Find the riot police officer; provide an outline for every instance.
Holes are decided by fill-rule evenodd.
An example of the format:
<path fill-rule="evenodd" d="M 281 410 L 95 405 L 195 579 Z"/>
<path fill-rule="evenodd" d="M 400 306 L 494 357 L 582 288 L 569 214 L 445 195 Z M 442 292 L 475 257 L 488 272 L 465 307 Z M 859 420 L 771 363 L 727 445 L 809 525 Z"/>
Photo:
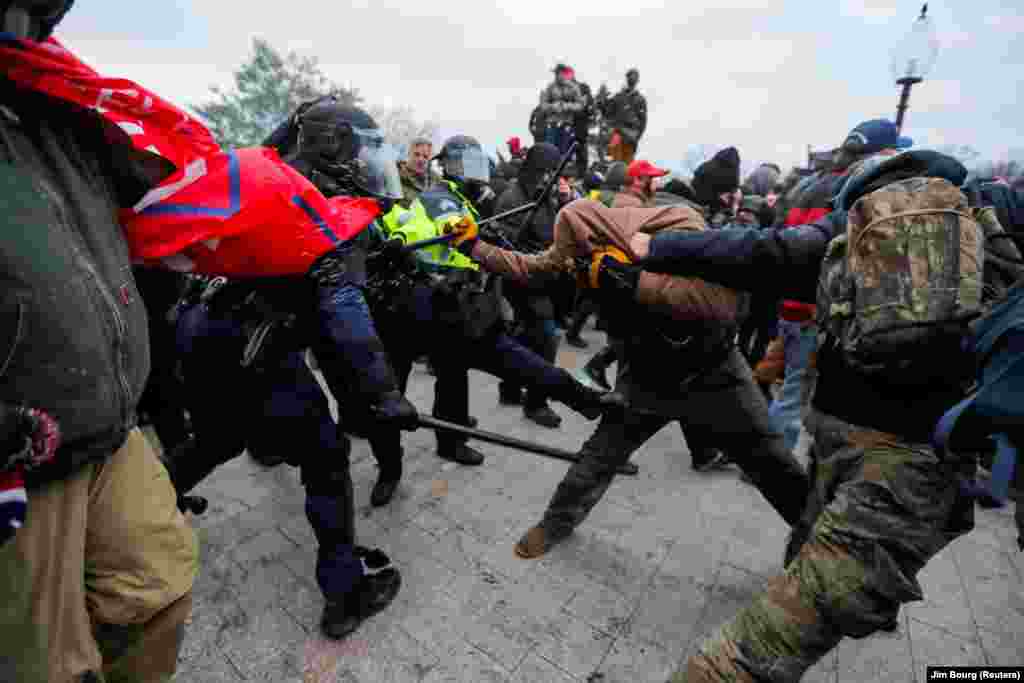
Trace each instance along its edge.
<path fill-rule="evenodd" d="M 353 491 L 349 468 L 350 441 L 332 420 L 325 395 L 303 358 L 304 348 L 312 346 L 332 394 L 362 398 L 349 404 L 370 406 L 364 413 L 346 416 L 378 428 L 395 429 L 415 426 L 416 411 L 401 393 L 378 338 L 363 295 L 365 251 L 357 237 L 322 255 L 303 276 L 212 282 L 199 299 L 184 306 L 177 327 L 196 438 L 170 457 L 169 469 L 180 494 L 185 493 L 220 464 L 244 452 L 284 454 L 287 463 L 299 467 L 306 492 L 306 513 L 318 541 L 316 576 L 326 601 L 320 627 L 329 638 L 343 638 L 393 600 L 401 584 L 400 575 L 383 552 L 355 546 Z M 393 152 L 371 117 L 360 109 L 325 99 L 305 108 L 289 123 L 296 127 L 295 150 L 284 158 L 328 195 L 358 194 L 376 199 L 386 209 L 402 194 Z"/>
<path fill-rule="evenodd" d="M 415 251 L 419 282 L 403 290 L 400 304 L 375 315 L 400 380 L 404 384 L 413 360 L 426 350 L 436 369 L 434 416 L 448 421 L 465 424 L 468 418 L 468 369 L 475 368 L 504 379 L 514 379 L 565 404 L 592 420 L 600 414 L 599 393 L 580 384 L 566 370 L 556 367 L 506 335 L 501 312 L 501 279 L 482 272 L 475 263 L 448 245 L 437 245 Z M 379 222 L 386 242 L 384 252 L 399 253 L 403 245 L 440 236 L 452 222 L 481 215 L 478 203 L 489 201 L 489 163 L 479 143 L 473 137 L 458 135 L 448 139 L 436 157 L 443 171 L 442 181 L 421 195 L 408 210 L 397 206 Z M 387 434 L 382 431 L 371 437 L 371 444 L 382 470 L 371 502 L 383 504 L 391 498 L 401 476 L 401 445 L 398 431 Z M 438 432 L 438 455 L 466 464 L 480 464 L 484 457 L 466 445 L 464 437 Z M 409 324 L 415 325 L 417 334 L 409 334 Z"/>

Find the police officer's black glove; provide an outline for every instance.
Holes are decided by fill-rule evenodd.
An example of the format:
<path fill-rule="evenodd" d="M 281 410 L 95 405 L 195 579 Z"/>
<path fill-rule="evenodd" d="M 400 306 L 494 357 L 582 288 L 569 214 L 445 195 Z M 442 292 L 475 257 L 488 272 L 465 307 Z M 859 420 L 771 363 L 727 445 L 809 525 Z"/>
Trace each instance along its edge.
<path fill-rule="evenodd" d="M 399 271 L 407 272 L 417 269 L 416 253 L 403 250 L 406 242 L 396 237 L 385 242 L 378 251 L 371 253 L 367 259 L 367 267 L 370 272 L 377 273 Z"/>
<path fill-rule="evenodd" d="M 371 408 L 371 414 L 375 421 L 375 426 L 387 429 L 395 429 L 413 431 L 419 427 L 419 418 L 417 409 L 409 402 L 403 394 L 397 391 L 392 391 L 381 395 L 375 404 Z"/>

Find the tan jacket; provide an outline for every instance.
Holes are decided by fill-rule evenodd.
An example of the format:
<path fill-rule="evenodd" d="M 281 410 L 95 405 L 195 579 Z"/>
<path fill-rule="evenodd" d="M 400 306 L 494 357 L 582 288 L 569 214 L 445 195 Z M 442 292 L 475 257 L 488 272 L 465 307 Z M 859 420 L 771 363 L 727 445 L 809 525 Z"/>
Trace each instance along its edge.
<path fill-rule="evenodd" d="M 554 244 L 542 253 L 534 255 L 507 250 L 479 241 L 473 249 L 472 257 L 490 271 L 523 281 L 535 273 L 575 272 L 574 259 L 578 257 L 588 258 L 595 249 L 611 245 L 623 251 L 634 262 L 637 258 L 630 245 L 630 238 L 637 232 L 652 234 L 665 230 L 705 230 L 705 222 L 700 213 L 686 206 L 644 208 L 640 199 L 626 193 L 619 193 L 611 209 L 591 199 L 582 199 L 569 204 L 559 212 L 554 225 Z M 645 272 L 640 274 L 637 301 L 655 311 L 683 321 L 704 320 L 725 323 L 735 323 L 739 296 L 730 289 L 698 279 Z"/>
<path fill-rule="evenodd" d="M 403 195 L 403 199 L 398 202 L 405 208 L 409 209 L 421 193 L 426 191 L 440 179 L 428 170 L 426 177 L 416 175 L 411 166 L 407 163 L 403 161 L 398 163 Z"/>

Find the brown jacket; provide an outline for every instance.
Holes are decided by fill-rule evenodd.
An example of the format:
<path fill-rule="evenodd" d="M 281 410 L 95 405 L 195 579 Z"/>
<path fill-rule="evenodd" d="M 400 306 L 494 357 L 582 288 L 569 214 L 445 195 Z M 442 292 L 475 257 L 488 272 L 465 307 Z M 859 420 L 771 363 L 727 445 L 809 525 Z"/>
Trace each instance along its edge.
<path fill-rule="evenodd" d="M 409 209 L 421 193 L 430 188 L 439 178 L 434 174 L 428 170 L 426 176 L 420 176 L 416 175 L 413 169 L 405 162 L 403 161 L 398 163 L 403 195 L 403 199 L 399 201 L 403 208 Z"/>
<path fill-rule="evenodd" d="M 561 210 L 556 219 L 553 245 L 541 254 L 531 255 L 503 249 L 481 241 L 473 248 L 472 257 L 490 271 L 523 281 L 535 273 L 575 272 L 574 257 L 588 257 L 596 248 L 612 245 L 623 251 L 634 262 L 637 258 L 630 245 L 630 238 L 637 232 L 652 234 L 665 230 L 704 230 L 706 225 L 700 213 L 688 207 L 643 208 L 642 200 L 627 193 L 618 193 L 611 209 L 594 200 L 584 199 L 573 202 Z M 698 279 L 645 272 L 640 274 L 637 302 L 655 311 L 682 321 L 704 320 L 729 324 L 736 322 L 738 295 L 730 289 Z"/>

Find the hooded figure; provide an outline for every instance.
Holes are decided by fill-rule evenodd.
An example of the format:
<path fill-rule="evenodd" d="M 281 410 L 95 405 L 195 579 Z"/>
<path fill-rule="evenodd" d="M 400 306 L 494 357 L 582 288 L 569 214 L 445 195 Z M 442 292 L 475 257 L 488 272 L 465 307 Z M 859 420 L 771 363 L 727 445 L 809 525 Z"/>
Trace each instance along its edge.
<path fill-rule="evenodd" d="M 517 325 L 516 340 L 552 364 L 556 361 L 560 337 L 555 332 L 555 306 L 551 294 L 556 291 L 557 279 L 543 278 L 529 284 L 506 282 L 503 290 L 516 313 Z M 555 145 L 540 142 L 529 150 L 516 180 L 499 198 L 495 213 L 501 213 L 520 207 L 538 199 L 560 164 L 561 155 Z M 555 218 L 560 207 L 558 192 L 552 191 L 543 205 L 532 211 L 527 211 L 503 220 L 501 224 L 503 233 L 524 251 L 542 251 L 552 244 Z M 536 423 L 549 428 L 557 428 L 561 423 L 561 417 L 549 407 L 547 394 L 535 388 L 528 389 L 524 398 L 521 385 L 507 379 L 499 385 L 499 402 L 508 405 L 523 402 L 524 416 Z"/>
<path fill-rule="evenodd" d="M 530 148 L 515 181 L 500 197 L 496 209 L 497 214 L 536 200 L 559 165 L 561 157 L 556 146 L 546 143 L 540 143 Z M 502 223 L 507 235 L 514 241 L 524 241 L 535 246 L 547 245 L 551 242 L 554 218 L 558 208 L 555 192 L 548 197 L 548 204 L 540 208 L 534 213 L 531 225 L 524 225 L 528 212 L 510 218 Z"/>
<path fill-rule="evenodd" d="M 705 162 L 694 173 L 692 187 L 700 204 L 707 208 L 709 223 L 716 227 L 714 219 L 719 216 L 727 218 L 726 214 L 731 214 L 732 203 L 723 199 L 723 195 L 734 193 L 740 186 L 740 156 L 735 147 L 729 147 L 717 153 L 712 159 Z"/>
<path fill-rule="evenodd" d="M 781 171 L 777 165 L 769 163 L 762 164 L 748 176 L 744 184 L 745 194 L 756 195 L 764 198 L 774 191 L 775 187 L 779 182 L 781 178 Z"/>
<path fill-rule="evenodd" d="M 550 174 L 556 170 L 561 159 L 561 155 L 555 146 L 547 143 L 541 143 L 530 148 L 523 164 L 519 171 L 517 182 L 528 200 L 534 199 L 536 194 L 544 187 L 544 183 L 550 179 Z"/>

